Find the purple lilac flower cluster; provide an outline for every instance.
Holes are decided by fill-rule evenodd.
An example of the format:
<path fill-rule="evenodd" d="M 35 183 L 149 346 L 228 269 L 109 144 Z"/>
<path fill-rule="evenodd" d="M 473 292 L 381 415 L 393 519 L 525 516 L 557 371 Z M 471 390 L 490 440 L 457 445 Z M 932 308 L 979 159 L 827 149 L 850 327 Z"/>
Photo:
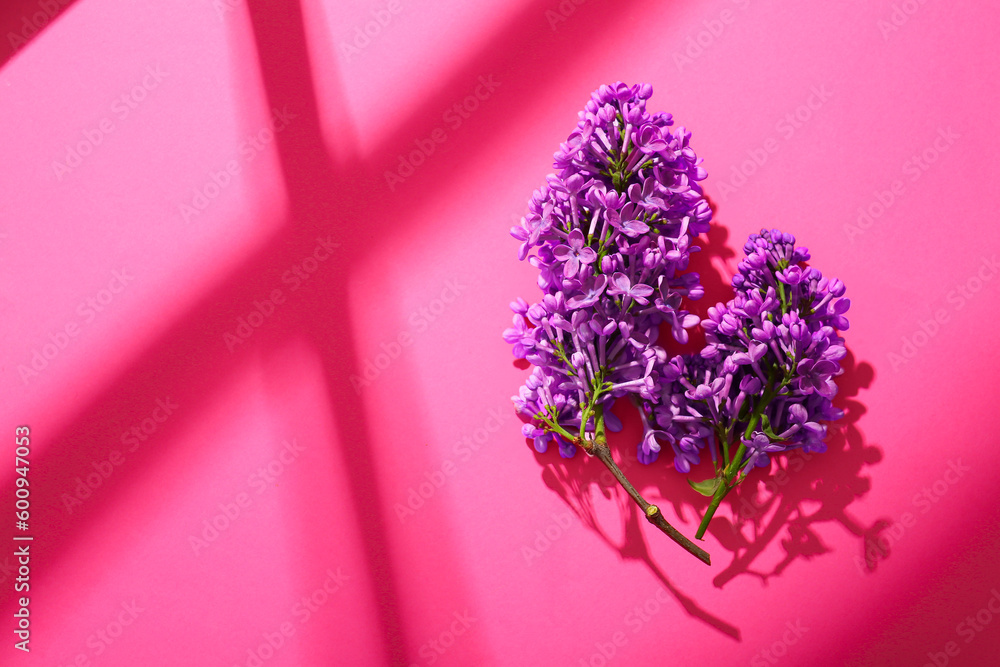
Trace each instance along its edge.
<path fill-rule="evenodd" d="M 652 86 L 617 83 L 596 90 L 580 115 L 577 127 L 555 155 L 555 173 L 531 198 L 528 214 L 510 232 L 521 244 L 518 257 L 539 269 L 540 302 L 514 301 L 513 326 L 503 333 L 514 354 L 535 366 L 514 402 L 526 435 L 541 453 L 554 441 L 563 457 L 573 457 L 578 446 L 601 459 L 654 524 L 707 564 L 710 556 L 668 524 L 657 506 L 648 504 L 621 473 L 607 449 L 606 430 L 619 430 L 622 424 L 610 410 L 616 400 L 628 394 L 639 408 L 644 430 L 637 457 L 645 464 L 656 460 L 665 441 L 673 448 L 675 469 L 687 474 L 708 448 L 715 476 L 691 486 L 712 499 L 695 536 L 701 539 L 722 498 L 756 466 L 768 466 L 772 453 L 790 450 L 824 451 L 825 423 L 843 415 L 832 403 L 846 348 L 838 332 L 848 329 L 843 283 L 805 265 L 810 255 L 791 235 L 774 229 L 750 236 L 733 282 L 735 298 L 711 308 L 702 324 L 707 343 L 698 355 L 670 355 L 657 342 L 661 325 L 669 328 L 674 339 L 684 344 L 699 318 L 683 309 L 683 299 L 704 296 L 697 273 L 687 271 L 693 240 L 709 229 L 711 210 L 698 182 L 706 175 L 689 144 L 690 134 L 682 127 L 674 129 L 671 115 L 646 109 Z"/>
<path fill-rule="evenodd" d="M 707 343 L 696 358 L 676 356 L 667 362 L 661 373 L 661 401 L 646 405 L 647 429 L 639 450 L 639 459 L 649 462 L 655 459 L 659 450 L 658 438 L 670 442 L 675 452 L 674 466 L 683 473 L 699 462 L 699 450 L 708 446 L 714 461 L 719 457 L 717 437 L 727 443 L 734 432 L 746 449 L 743 468 L 768 465 L 768 453 L 800 447 L 807 451 L 825 451 L 826 426 L 820 422 L 838 419 L 842 414 L 831 402 L 837 390 L 833 378 L 842 372 L 838 361 L 847 353 L 839 333 L 850 326 L 844 314 L 851 305 L 841 280 L 824 278 L 818 269 L 800 266 L 810 258 L 807 248 L 794 246 L 794 236 L 776 230 L 751 235 L 744 247 L 745 255 L 732 282 L 737 292 L 731 301 L 709 308 L 709 318 L 702 321 Z"/>
<path fill-rule="evenodd" d="M 554 439 L 563 457 L 573 456 L 577 447 L 621 426 L 609 409 L 616 399 L 630 393 L 654 405 L 662 405 L 663 370 L 669 356 L 656 342 L 661 323 L 667 323 L 675 339 L 684 342 L 698 318 L 680 308 L 683 297 L 698 299 L 704 294 L 697 274 L 686 271 L 694 237 L 708 230 L 711 211 L 698 182 L 707 175 L 689 144 L 690 134 L 682 127 L 672 129 L 672 115 L 645 109 L 653 90 L 649 84 L 629 86 L 619 82 L 596 90 L 580 115 L 577 127 L 553 158 L 556 172 L 532 197 L 528 213 L 510 233 L 521 242 L 519 260 L 527 258 L 539 271 L 538 284 L 544 296 L 531 306 L 521 298 L 510 305 L 514 311 L 513 326 L 503 333 L 515 355 L 534 364 L 533 371 L 513 401 L 524 424 L 523 431 L 542 453 Z"/>
<path fill-rule="evenodd" d="M 798 448 L 815 452 L 825 451 L 826 422 L 840 418 L 843 412 L 831 404 L 837 390 L 833 378 L 842 372 L 839 362 L 847 352 L 839 333 L 850 326 L 844 314 L 850 307 L 842 281 L 823 277 L 818 269 L 802 266 L 810 257 L 807 248 L 795 246 L 794 236 L 775 229 L 751 235 L 744 247 L 745 254 L 732 281 L 736 296 L 728 302 L 711 307 L 701 324 L 706 334 L 706 344 L 699 355 L 688 357 L 675 356 L 661 367 L 659 398 L 643 403 L 645 434 L 639 446 L 638 459 L 647 463 L 657 459 L 661 440 L 669 442 L 675 453 L 674 467 L 684 473 L 700 461 L 700 450 L 708 448 L 717 477 L 691 486 L 714 499 L 697 537 L 701 536 L 719 500 L 754 466 L 768 466 L 770 454 Z"/>

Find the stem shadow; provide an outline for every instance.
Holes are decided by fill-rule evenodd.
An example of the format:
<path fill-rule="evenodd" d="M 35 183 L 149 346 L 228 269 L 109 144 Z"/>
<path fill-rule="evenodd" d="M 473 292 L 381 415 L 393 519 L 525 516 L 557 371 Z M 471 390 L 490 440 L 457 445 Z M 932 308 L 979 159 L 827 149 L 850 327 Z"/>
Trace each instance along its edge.
<path fill-rule="evenodd" d="M 882 517 L 867 525 L 853 516 L 849 506 L 872 489 L 867 468 L 883 460 L 882 449 L 866 441 L 858 424 L 867 410 L 858 395 L 874 381 L 874 368 L 868 361 L 858 361 L 849 347 L 837 382 L 839 390 L 833 404 L 845 412 L 843 418 L 828 428 L 827 453 L 811 454 L 798 451 L 773 457 L 770 470 L 757 469 L 725 498 L 708 531 L 731 556 L 731 561 L 712 581 L 719 589 L 742 574 L 755 577 L 765 584 L 800 559 L 808 560 L 831 551 L 815 528 L 825 522 L 835 522 L 860 539 L 861 556 L 854 559 L 862 572 L 874 572 L 879 561 L 890 556 L 889 542 L 880 535 L 892 522 Z M 662 580 L 688 612 L 738 640 L 740 630 L 700 609 L 695 602 L 672 586 L 650 555 L 640 524 L 639 509 L 599 462 L 582 453 L 567 462 L 553 452 L 537 456 L 546 484 L 562 498 L 581 520 L 625 558 L 643 561 Z M 622 470 L 647 501 L 663 506 L 670 504 L 681 521 L 699 521 L 710 501 L 690 488 L 684 476 L 673 471 L 673 458 L 667 455 L 648 467 L 638 463 L 635 452 L 642 436 L 641 422 L 628 401 L 623 400 L 614 411 L 624 424 L 622 432 L 609 435 L 609 443 Z M 698 273 L 706 291 L 703 299 L 685 306 L 703 318 L 709 307 L 732 297 L 731 279 L 738 253 L 728 246 L 729 231 L 717 221 L 700 244 L 702 251 L 692 255 L 689 269 Z M 593 498 L 593 486 L 618 503 L 624 528 L 621 541 L 614 540 L 597 520 Z M 670 355 L 697 352 L 705 343 L 699 326 L 685 345 L 676 345 L 664 330 L 660 340 Z M 690 473 L 691 479 L 710 478 L 709 463 L 705 460 Z M 761 564 L 773 552 L 776 541 L 784 553 L 772 566 Z"/>
<path fill-rule="evenodd" d="M 622 559 L 642 562 L 674 597 L 689 616 L 696 618 L 737 641 L 741 641 L 741 632 L 739 628 L 707 611 L 672 582 L 651 555 L 642 526 L 646 521 L 644 515 L 607 469 L 596 457 L 588 456 L 581 451 L 573 459 L 562 459 L 554 452 L 535 455 L 543 466 L 542 478 L 548 487 L 558 494 L 584 525 L 594 532 L 610 547 L 617 551 Z M 595 492 L 616 505 L 621 521 L 621 536 L 616 538 L 600 521 L 595 500 Z M 638 462 L 633 460 L 631 464 L 618 463 L 628 477 Z M 655 533 L 666 541 L 666 535 Z"/>
<path fill-rule="evenodd" d="M 889 544 L 880 535 L 892 522 L 881 517 L 868 526 L 853 517 L 848 507 L 872 488 L 864 469 L 882 460 L 882 450 L 867 442 L 858 424 L 867 410 L 858 396 L 861 390 L 869 388 L 874 379 L 874 367 L 866 361 L 858 361 L 850 350 L 841 363 L 844 372 L 837 380 L 839 390 L 833 404 L 845 412 L 843 418 L 830 426 L 826 440 L 828 451 L 820 455 L 797 452 L 773 457 L 770 470 L 757 469 L 722 502 L 731 515 L 717 514 L 708 530 L 732 556 L 732 562 L 713 579 L 719 588 L 743 573 L 767 582 L 770 577 L 779 575 L 797 559 L 808 560 L 831 550 L 815 531 L 815 525 L 833 520 L 861 539 L 861 557 L 855 561 L 863 571 L 872 572 L 889 553 Z M 709 307 L 732 298 L 731 278 L 741 252 L 728 246 L 729 232 L 719 221 L 717 206 L 710 200 L 715 220 L 699 253 L 692 256 L 690 269 L 699 273 L 706 294 L 701 300 L 688 304 L 689 309 L 704 318 Z M 672 501 L 680 517 L 688 505 L 700 516 L 708 506 L 708 499 L 691 492 L 681 475 L 665 481 L 658 472 L 647 476 L 638 469 L 632 482 L 639 488 L 653 487 Z M 757 564 L 775 541 L 779 541 L 785 555 L 769 569 Z M 683 350 L 667 349 L 671 354 L 697 352 L 705 342 L 699 327 Z M 708 471 L 700 476 L 696 468 L 691 474 L 692 480 L 712 476 Z M 630 446 L 642 436 L 638 429 Z"/>
<path fill-rule="evenodd" d="M 887 519 L 878 519 L 868 526 L 851 515 L 850 505 L 870 491 L 871 481 L 865 470 L 883 459 L 882 450 L 867 442 L 857 424 L 867 409 L 856 397 L 860 389 L 869 387 L 874 374 L 872 364 L 857 361 L 850 350 L 842 362 L 845 372 L 838 383 L 840 390 L 834 404 L 845 412 L 844 418 L 829 428 L 826 453 L 818 454 L 795 452 L 773 458 L 770 472 L 755 470 L 722 504 L 730 506 L 730 518 L 719 514 L 708 530 L 732 556 L 732 562 L 712 580 L 720 588 L 741 574 L 755 576 L 765 585 L 771 577 L 778 576 L 797 559 L 809 560 L 831 551 L 814 528 L 825 522 L 835 522 L 860 539 L 864 570 L 874 571 L 878 559 L 888 557 L 889 552 L 879 534 L 891 524 Z M 762 567 L 754 565 L 776 540 L 785 554 L 774 566 Z"/>

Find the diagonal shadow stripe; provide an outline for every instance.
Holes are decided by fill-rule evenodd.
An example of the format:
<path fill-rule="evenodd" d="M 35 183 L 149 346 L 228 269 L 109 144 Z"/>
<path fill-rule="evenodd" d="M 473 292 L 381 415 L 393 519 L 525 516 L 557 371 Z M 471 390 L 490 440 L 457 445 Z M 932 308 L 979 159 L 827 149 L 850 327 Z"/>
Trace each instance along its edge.
<path fill-rule="evenodd" d="M 329 214 L 323 202 L 336 206 L 352 198 L 348 185 L 354 185 L 349 169 L 334 169 L 322 135 L 311 60 L 307 48 L 303 13 L 299 0 L 258 0 L 247 3 L 257 46 L 259 66 L 270 105 L 277 107 L 290 103 L 301 110 L 302 122 L 293 133 L 279 139 L 277 145 L 292 220 L 324 220 Z M 340 450 L 363 542 L 362 546 L 373 586 L 384 652 L 393 664 L 404 664 L 406 660 L 406 630 L 400 616 L 398 586 L 388 551 L 388 538 L 381 503 L 381 483 L 374 464 L 365 407 L 359 395 L 349 389 L 346 380 L 359 367 L 345 279 L 334 281 L 339 288 L 329 301 L 335 316 L 327 319 L 334 325 L 325 333 L 340 342 L 345 364 L 326 363 L 330 403 L 340 434 Z"/>
<path fill-rule="evenodd" d="M 28 48 L 29 44 L 57 21 L 64 11 L 74 4 L 77 0 L 5 0 L 0 11 L 0 69 L 16 55 Z"/>
<path fill-rule="evenodd" d="M 364 406 L 353 393 L 346 378 L 359 369 L 346 285 L 353 263 L 360 260 L 398 216 L 398 202 L 386 197 L 381 169 L 394 160 L 398 148 L 436 126 L 442 110 L 466 93 L 469 83 L 484 72 L 500 72 L 509 83 L 507 95 L 526 95 L 555 73 L 544 65 L 572 45 L 581 50 L 586 33 L 610 28 L 624 15 L 623 6 L 595 6 L 589 16 L 580 15 L 560 33 L 552 33 L 542 17 L 550 3 L 535 1 L 516 14 L 383 140 L 366 163 L 348 162 L 346 169 L 334 168 L 322 144 L 313 89 L 291 86 L 281 68 L 303 66 L 307 79 L 309 59 L 304 44 L 300 9 L 290 0 L 274 8 L 255 3 L 250 10 L 269 99 L 277 105 L 293 100 L 311 108 L 302 121 L 278 137 L 276 143 L 291 202 L 290 219 L 265 248 L 251 255 L 196 302 L 141 354 L 132 367 L 79 409 L 80 416 L 52 437 L 53 444 L 36 466 L 52 471 L 46 495 L 53 504 L 41 510 L 40 523 L 51 527 L 37 563 L 42 577 L 47 566 L 58 561 L 67 541 L 81 537 L 86 521 L 95 521 L 111 508 L 115 493 L 131 484 L 127 476 L 113 481 L 89 502 L 81 520 L 67 521 L 55 498 L 89 462 L 104 455 L 127 418 L 144 413 L 163 387 L 177 387 L 177 401 L 183 405 L 197 406 L 239 368 L 239 356 L 221 355 L 223 333 L 231 329 L 235 311 L 272 288 L 282 270 L 311 249 L 317 233 L 336 230 L 338 240 L 350 249 L 332 276 L 316 286 L 337 318 L 314 313 L 304 304 L 290 304 L 285 316 L 305 320 L 309 332 L 341 350 L 340 359 L 325 358 L 333 412 L 344 427 L 342 440 L 353 445 L 351 486 L 364 510 L 357 520 L 370 527 L 366 547 L 377 568 L 391 572 L 385 552 L 385 533 L 373 468 Z M 438 189 L 447 187 L 474 145 L 481 151 L 502 139 L 501 127 L 529 112 L 525 106 L 512 103 L 510 108 L 482 114 L 484 129 L 477 135 L 471 125 L 455 142 L 455 154 L 448 164 L 429 165 L 406 185 L 408 212 L 417 211 L 430 197 L 417 186 L 432 179 Z M 394 602 L 395 583 L 388 576 L 378 596 L 388 602 L 381 619 L 389 653 L 395 660 L 404 658 L 406 642 Z M 152 465 L 159 455 L 148 450 L 133 460 L 136 465 Z M 362 226 L 345 224 L 361 215 L 375 223 Z M 160 438 L 178 430 L 179 422 L 166 425 Z M 538 56 L 529 62 L 520 54 L 529 48 Z M 184 419 L 196 419 L 196 407 Z M 367 193 L 379 193 L 378 198 L 363 198 Z M 343 139 L 352 140 L 349 129 Z"/>

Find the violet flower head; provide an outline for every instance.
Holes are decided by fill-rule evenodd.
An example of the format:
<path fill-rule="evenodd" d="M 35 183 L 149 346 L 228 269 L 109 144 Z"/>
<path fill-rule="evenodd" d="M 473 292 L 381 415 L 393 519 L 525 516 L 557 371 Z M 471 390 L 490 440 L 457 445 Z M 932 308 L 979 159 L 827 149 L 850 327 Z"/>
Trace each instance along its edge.
<path fill-rule="evenodd" d="M 520 242 L 519 259 L 527 259 L 538 269 L 542 300 L 526 308 L 517 303 L 514 326 L 503 332 L 515 355 L 532 363 L 536 368 L 513 403 L 540 452 L 556 437 L 562 454 L 568 454 L 617 419 L 609 412 L 614 400 L 627 394 L 657 401 L 661 385 L 657 368 L 667 355 L 657 343 L 660 324 L 667 323 L 674 338 L 683 342 L 697 319 L 679 308 L 684 297 L 697 298 L 703 293 L 696 274 L 686 273 L 694 237 L 708 230 L 711 211 L 698 183 L 706 175 L 689 144 L 689 132 L 674 129 L 671 115 L 646 111 L 646 103 L 653 91 L 648 84 L 632 86 L 616 83 L 599 87 L 579 115 L 577 126 L 554 157 L 555 171 L 534 194 L 522 222 L 510 232 Z"/>
<path fill-rule="evenodd" d="M 605 464 L 653 523 L 706 563 L 708 555 L 668 525 L 657 507 L 646 502 L 619 471 L 607 448 L 606 430 L 621 430 L 621 421 L 610 411 L 616 400 L 628 395 L 639 408 L 644 430 L 636 452 L 641 463 L 652 464 L 666 448 L 677 471 L 688 474 L 708 452 L 716 476 L 691 486 L 712 498 L 696 537 L 702 537 L 721 499 L 755 467 L 767 467 L 771 455 L 795 449 L 823 452 L 826 423 L 842 415 L 832 404 L 846 348 L 839 333 L 849 327 L 844 285 L 807 265 L 809 250 L 796 246 L 792 234 L 766 229 L 748 239 L 733 282 L 734 298 L 711 307 L 701 324 L 707 342 L 697 355 L 670 355 L 658 342 L 661 326 L 683 344 L 699 318 L 683 309 L 685 299 L 698 299 L 705 293 L 697 274 L 687 269 L 697 236 L 708 231 L 712 212 L 699 184 L 706 176 L 684 127 L 674 127 L 671 114 L 646 110 L 652 86 L 617 83 L 600 86 L 579 114 L 576 127 L 554 155 L 554 172 L 532 196 L 526 214 L 510 234 L 519 242 L 518 257 L 536 267 L 541 298 L 531 304 L 521 298 L 512 303 L 513 325 L 502 333 L 514 354 L 534 367 L 513 402 L 526 435 L 540 454 L 555 442 L 562 457 L 572 457 L 579 446 Z"/>
<path fill-rule="evenodd" d="M 751 235 L 744 247 L 745 254 L 732 281 L 736 293 L 729 302 L 709 308 L 707 318 L 701 322 L 707 343 L 698 355 L 674 358 L 662 365 L 659 398 L 646 406 L 673 445 L 686 435 L 697 449 L 708 449 L 716 468 L 716 478 L 692 486 L 714 498 L 697 537 L 702 535 L 719 499 L 753 467 L 768 466 L 771 454 L 792 450 L 825 451 L 826 423 L 843 415 L 831 404 L 837 390 L 834 378 L 842 372 L 840 361 L 847 353 L 839 333 L 850 326 L 844 314 L 850 306 L 842 282 L 825 278 L 817 269 L 803 265 L 810 255 L 806 248 L 795 246 L 794 236 L 775 229 Z M 675 468 L 686 472 L 694 459 L 688 451 L 675 444 Z M 645 438 L 640 447 L 640 459 L 650 459 L 652 448 Z"/>

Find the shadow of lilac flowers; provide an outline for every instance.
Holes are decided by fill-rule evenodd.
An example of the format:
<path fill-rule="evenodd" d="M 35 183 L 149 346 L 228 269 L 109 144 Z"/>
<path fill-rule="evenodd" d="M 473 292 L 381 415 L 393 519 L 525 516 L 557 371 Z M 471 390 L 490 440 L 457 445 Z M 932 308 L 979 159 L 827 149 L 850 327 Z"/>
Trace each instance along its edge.
<path fill-rule="evenodd" d="M 833 404 L 844 412 L 843 418 L 829 425 L 825 453 L 791 452 L 772 457 L 770 470 L 757 469 L 724 500 L 708 531 L 730 555 L 729 563 L 717 571 L 724 556 L 715 549 L 713 584 L 720 588 L 741 575 L 750 575 L 765 584 L 799 560 L 808 560 L 831 551 L 815 529 L 821 523 L 834 521 L 859 538 L 864 567 L 871 572 L 889 553 L 886 542 L 879 534 L 892 524 L 885 518 L 866 525 L 851 514 L 850 506 L 872 488 L 866 469 L 882 460 L 882 450 L 867 442 L 858 424 L 867 410 L 858 395 L 874 381 L 874 367 L 866 361 L 858 361 L 849 349 L 841 364 L 844 373 L 837 378 L 838 392 Z M 580 452 L 572 459 L 560 459 L 555 450 L 535 457 L 543 465 L 542 478 L 582 520 L 624 559 L 641 561 L 667 587 L 688 613 L 739 641 L 740 629 L 710 614 L 674 586 L 651 555 L 642 526 L 646 517 L 598 461 Z M 667 518 L 683 533 L 691 535 L 710 501 L 689 487 L 687 479 L 697 480 L 712 476 L 710 461 L 704 460 L 688 476 L 675 472 L 669 454 L 648 466 L 639 463 L 635 452 L 642 437 L 642 425 L 634 408 L 623 398 L 614 410 L 625 426 L 620 433 L 609 434 L 609 445 L 626 476 L 647 500 L 664 508 L 669 504 L 680 521 Z M 703 318 L 709 307 L 732 298 L 730 278 L 742 253 L 729 247 L 729 231 L 717 221 L 700 244 L 702 251 L 692 254 L 690 270 L 698 272 L 706 292 L 702 300 L 685 306 Z M 600 524 L 595 491 L 617 505 L 620 522 L 614 529 Z M 705 342 L 699 326 L 685 346 L 673 345 L 666 330 L 660 338 L 670 354 L 698 352 Z M 652 530 L 654 540 L 667 538 Z M 677 558 L 688 557 L 677 551 Z"/>
<path fill-rule="evenodd" d="M 653 539 L 670 540 L 652 528 L 642 528 L 648 522 L 637 506 L 600 461 L 579 451 L 572 459 L 562 459 L 553 447 L 544 454 L 535 453 L 530 439 L 525 439 L 543 468 L 542 477 L 547 486 L 557 493 L 583 524 L 595 533 L 624 560 L 642 562 L 673 596 L 688 615 L 698 619 L 736 641 L 742 641 L 741 629 L 707 611 L 672 582 L 651 553 L 644 530 L 652 530 Z M 622 432 L 608 434 L 608 442 L 617 463 L 627 477 L 649 501 L 665 505 L 659 498 L 667 498 L 683 521 L 695 523 L 700 515 L 686 512 L 687 507 L 707 506 L 707 501 L 692 490 L 680 475 L 671 468 L 664 473 L 663 463 L 644 466 L 636 458 L 636 445 L 642 438 L 642 426 L 635 409 L 627 399 L 621 399 L 613 410 L 623 423 Z M 718 300 L 725 290 L 730 290 L 727 279 L 717 266 L 735 258 L 735 253 L 727 246 L 728 230 L 720 225 L 712 225 L 707 240 L 697 244 L 702 250 L 692 254 L 690 270 L 698 272 L 706 291 L 701 303 Z M 661 345 L 670 342 L 668 350 L 671 354 L 697 351 L 704 343 L 704 337 L 699 328 L 691 332 L 691 339 L 683 346 L 675 343 L 666 328 L 661 334 Z M 602 523 L 596 502 L 614 502 L 619 520 Z M 530 363 L 515 359 L 514 366 L 523 369 L 530 368 Z M 681 532 L 693 534 L 693 529 L 674 523 Z M 705 315 L 698 308 L 690 308 L 700 316 Z M 684 504 L 674 500 L 684 496 Z M 655 494 L 646 495 L 656 486 Z"/>
<path fill-rule="evenodd" d="M 708 531 L 733 555 L 730 564 L 712 580 L 718 588 L 742 574 L 758 577 L 763 583 L 778 575 L 798 559 L 807 560 L 830 551 L 814 529 L 815 524 L 834 520 L 860 539 L 866 569 L 874 571 L 878 558 L 888 557 L 888 548 L 878 535 L 891 524 L 887 519 L 878 519 L 868 527 L 850 515 L 849 506 L 870 491 L 871 481 L 864 469 L 881 461 L 883 452 L 876 446 L 866 443 L 858 424 L 867 410 L 859 396 L 860 390 L 869 388 L 875 377 L 872 364 L 857 360 L 849 348 L 841 363 L 843 373 L 837 378 L 838 392 L 833 404 L 844 412 L 843 418 L 829 425 L 824 453 L 791 452 L 773 457 L 770 469 L 755 469 L 722 503 L 729 511 L 715 516 Z M 715 220 L 700 253 L 693 254 L 690 269 L 699 272 L 706 296 L 688 306 L 703 318 L 709 307 L 732 298 L 731 276 L 742 253 L 742 239 L 735 239 L 735 248 L 729 247 L 729 231 L 718 220 L 718 208 L 710 200 Z M 632 483 L 650 484 L 672 500 L 679 517 L 688 504 L 700 517 L 709 500 L 673 483 L 667 485 L 641 477 Z M 770 568 L 757 564 L 776 540 L 784 552 L 784 557 Z M 699 332 L 683 350 L 667 350 L 671 353 L 698 351 L 705 341 Z M 712 476 L 706 461 L 689 475 L 694 480 Z M 675 473 L 686 488 L 685 476 Z M 807 238 L 798 240 L 808 246 Z"/>
<path fill-rule="evenodd" d="M 814 529 L 817 524 L 834 521 L 859 538 L 868 570 L 874 570 L 876 563 L 871 544 L 890 523 L 884 519 L 877 520 L 870 526 L 866 526 L 850 514 L 849 506 L 871 490 L 871 479 L 865 473 L 867 468 L 882 460 L 882 452 L 877 446 L 866 443 L 858 424 L 867 409 L 857 396 L 861 389 L 869 387 L 874 375 L 872 366 L 866 362 L 858 362 L 850 351 L 841 363 L 845 373 L 838 379 L 839 392 L 833 404 L 844 411 L 844 418 L 829 426 L 826 452 L 818 454 L 794 453 L 774 457 L 769 472 L 757 468 L 727 499 L 732 519 L 722 514 L 713 520 L 709 532 L 733 555 L 730 564 L 713 579 L 714 585 L 721 587 L 741 574 L 755 576 L 765 583 L 772 577 L 779 575 L 797 559 L 808 560 L 831 551 Z M 785 556 L 770 568 L 755 566 L 756 562 L 777 539 Z M 886 557 L 889 551 L 881 549 L 879 556 Z"/>
<path fill-rule="evenodd" d="M 543 466 L 542 477 L 547 486 L 558 494 L 584 525 L 595 533 L 610 547 L 617 551 L 622 559 L 642 562 L 674 597 L 687 614 L 702 621 L 735 640 L 741 641 L 741 632 L 739 628 L 703 609 L 698 602 L 678 588 L 667 576 L 650 552 L 642 527 L 646 521 L 631 498 L 621 488 L 600 461 L 581 452 L 571 459 L 561 459 L 553 450 L 545 454 L 535 453 L 537 459 Z M 600 521 L 595 501 L 595 494 L 616 504 L 620 518 L 620 537 L 616 535 Z M 630 478 L 634 469 L 642 465 L 634 458 L 629 463 L 619 459 L 619 465 Z M 657 537 L 668 538 L 657 533 Z"/>

